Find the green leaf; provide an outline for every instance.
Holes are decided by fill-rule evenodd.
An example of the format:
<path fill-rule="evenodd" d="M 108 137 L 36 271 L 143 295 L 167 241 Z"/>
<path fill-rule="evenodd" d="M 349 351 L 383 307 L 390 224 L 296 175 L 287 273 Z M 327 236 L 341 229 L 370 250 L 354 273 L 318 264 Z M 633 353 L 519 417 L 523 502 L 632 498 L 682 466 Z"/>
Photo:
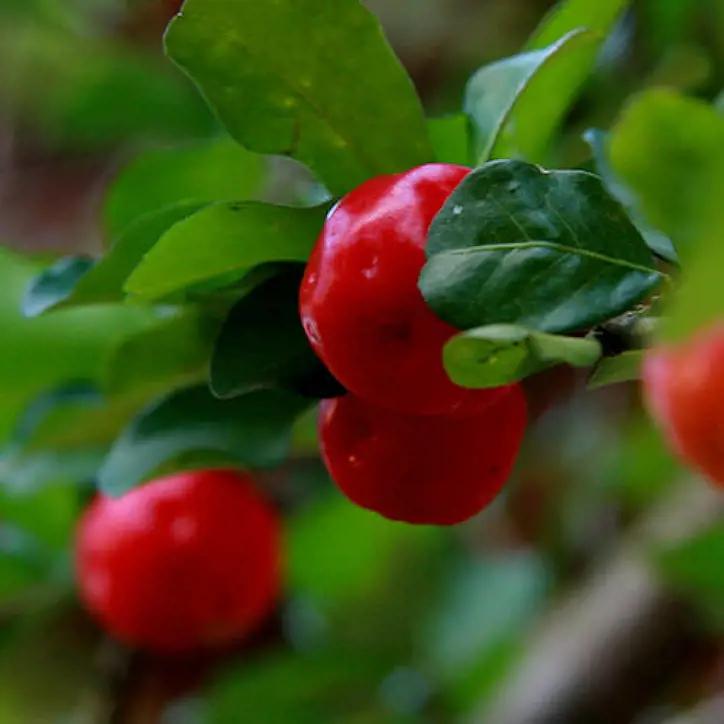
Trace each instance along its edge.
<path fill-rule="evenodd" d="M 133 393 L 142 390 L 163 390 L 201 380 L 206 374 L 215 336 L 220 321 L 196 309 L 188 307 L 182 312 L 162 320 L 147 328 L 124 338 L 111 350 L 104 378 L 104 390 L 113 395 Z"/>
<path fill-rule="evenodd" d="M 543 48 L 575 28 L 585 27 L 602 35 L 607 34 L 621 15 L 622 11 L 630 4 L 632 0 L 597 0 L 593 3 L 589 0 L 564 0 L 556 5 L 544 18 L 528 42 L 526 47 L 530 49 Z"/>
<path fill-rule="evenodd" d="M 557 364 L 564 363 L 579 367 L 592 366 L 601 356 L 601 347 L 595 340 L 547 334 L 512 325 L 491 325 L 470 330 L 456 335 L 445 345 L 443 356 L 445 368 L 452 381 L 461 386 L 471 388 L 495 387 L 515 382 Z"/>
<path fill-rule="evenodd" d="M 38 316 L 44 312 L 58 305 L 59 300 L 67 299 L 70 295 L 78 282 L 94 265 L 93 260 L 87 257 L 79 256 L 69 256 L 61 259 L 32 279 L 22 302 L 22 310 L 24 315 L 29 318 Z"/>
<path fill-rule="evenodd" d="M 676 545 L 656 552 L 656 561 L 660 571 L 667 582 L 681 592 L 686 594 L 708 614 L 720 628 L 724 625 L 724 578 L 722 574 L 722 560 L 724 560 L 724 524 L 719 523 L 705 531 Z"/>
<path fill-rule="evenodd" d="M 632 102 L 612 131 L 609 147 L 612 166 L 617 174 L 633 193 L 647 220 L 670 235 L 685 263 L 681 282 L 664 313 L 663 336 L 671 340 L 685 338 L 699 328 L 724 316 L 724 297 L 721 292 L 721 270 L 724 266 L 724 203 L 724 118 L 708 105 L 665 90 L 653 90 L 640 95 Z"/>
<path fill-rule="evenodd" d="M 334 194 L 341 194 L 372 176 L 408 169 L 433 158 L 421 106 L 411 81 L 384 38 L 379 23 L 358 0 L 309 0 L 302 4 L 292 0 L 259 3 L 253 0 L 187 0 L 182 13 L 171 23 L 166 36 L 166 51 L 197 83 L 233 137 L 250 149 L 261 153 L 286 154 L 308 165 Z"/>
<path fill-rule="evenodd" d="M 344 394 L 344 390 L 325 368 L 311 349 L 299 318 L 298 297 L 304 267 L 295 265 L 285 269 L 263 283 L 239 301 L 231 311 L 216 341 L 211 362 L 210 385 L 214 394 L 221 398 L 235 397 L 257 389 L 271 388 L 288 389 L 310 397 L 328 397 Z"/>
<path fill-rule="evenodd" d="M 533 161 L 544 161 L 550 141 L 590 74 L 604 41 L 630 0 L 567 0 L 558 4 L 543 21 L 526 46 L 528 53 L 508 61 L 514 66 L 520 67 L 531 61 L 535 64 L 538 52 L 544 56 L 538 69 L 524 81 L 512 107 L 507 113 L 506 121 L 492 150 L 492 156 L 497 158 L 518 156 Z M 510 95 L 515 72 L 512 68 L 501 70 Z M 490 88 L 497 87 L 491 82 Z"/>
<path fill-rule="evenodd" d="M 624 206 L 640 232 L 646 243 L 653 253 L 668 262 L 678 264 L 678 256 L 670 238 L 664 234 L 648 226 L 636 208 L 636 199 L 626 187 L 616 176 L 610 164 L 608 157 L 608 133 L 597 129 L 589 129 L 584 134 L 584 138 L 592 150 L 596 170 L 600 176 L 608 192 Z"/>
<path fill-rule="evenodd" d="M 710 234 L 713 225 L 721 229 L 724 222 L 724 208 L 721 203 L 724 193 L 724 117 L 702 101 L 686 98 L 668 90 L 658 89 L 645 92 L 634 99 L 611 131 L 609 147 L 610 163 L 615 173 L 634 195 L 647 221 L 670 236 L 677 245 L 680 254 L 685 258 L 693 247 Z"/>
<path fill-rule="evenodd" d="M 308 400 L 280 391 L 259 391 L 228 401 L 217 400 L 205 386 L 188 388 L 170 394 L 141 413 L 116 441 L 98 474 L 99 487 L 107 494 L 119 495 L 136 486 L 161 465 L 188 452 L 221 452 L 241 465 L 255 467 L 270 467 L 280 463 L 287 453 L 294 419 L 310 404 Z"/>
<path fill-rule="evenodd" d="M 262 157 L 248 152 L 229 138 L 219 138 L 178 147 L 150 150 L 139 155 L 124 168 L 111 186 L 105 202 L 104 217 L 111 238 L 116 238 L 134 221 L 146 214 L 183 202 L 201 205 L 212 202 L 248 199 L 258 193 L 263 177 L 265 165 Z"/>
<path fill-rule="evenodd" d="M 548 47 L 514 56 L 483 67 L 473 75 L 466 86 L 464 108 L 472 120 L 475 133 L 475 155 L 481 164 L 492 156 L 521 155 L 535 161 L 549 140 L 580 84 L 582 72 L 582 58 L 587 60 L 599 46 L 599 37 L 585 30 L 577 30 L 567 34 Z M 505 129 L 509 135 L 503 139 Z"/>
<path fill-rule="evenodd" d="M 650 252 L 619 204 L 605 192 L 598 177 L 582 171 L 547 171 L 519 161 L 493 161 L 474 171 L 457 187 L 431 225 L 427 248 L 429 259 L 420 277 L 420 288 L 428 304 L 443 319 L 461 329 L 500 323 L 516 324 L 541 331 L 564 332 L 583 329 L 624 312 L 651 292 L 663 278 L 654 268 Z"/>
<path fill-rule="evenodd" d="M 438 162 L 465 165 L 470 164 L 470 120 L 464 112 L 428 120 L 428 129 L 435 157 Z"/>
<path fill-rule="evenodd" d="M 61 311 L 51 318 L 24 319 L 19 312 L 20 300 L 31 278 L 41 270 L 38 265 L 0 248 L 0 328 L 2 332 L 2 352 L 0 360 L 0 441 L 4 438 L 16 415 L 30 400 L 42 391 L 74 379 L 90 379 L 97 382 L 101 377 L 105 355 L 118 337 L 144 327 L 149 321 L 147 310 L 124 308 L 105 308 Z"/>
<path fill-rule="evenodd" d="M 125 283 L 126 292 L 148 300 L 159 300 L 221 278 L 227 283 L 240 279 L 254 267 L 271 262 L 306 261 L 323 224 L 329 205 L 310 207 L 289 207 L 253 202 L 242 202 L 211 205 L 172 227 L 147 254 Z"/>
<path fill-rule="evenodd" d="M 641 350 L 630 350 L 615 356 L 603 358 L 595 368 L 588 382 L 588 389 L 595 389 L 606 386 L 640 379 L 641 366 L 645 352 Z"/>
<path fill-rule="evenodd" d="M 113 303 L 125 300 L 123 284 L 136 266 L 140 263 L 144 255 L 167 229 L 199 210 L 199 205 L 193 202 L 176 205 L 145 216 L 132 223 L 98 262 L 83 271 L 84 263 L 70 256 L 70 261 L 61 260 L 49 269 L 40 273 L 32 283 L 26 294 L 23 307 L 27 315 L 36 316 L 43 312 L 66 307 Z"/>

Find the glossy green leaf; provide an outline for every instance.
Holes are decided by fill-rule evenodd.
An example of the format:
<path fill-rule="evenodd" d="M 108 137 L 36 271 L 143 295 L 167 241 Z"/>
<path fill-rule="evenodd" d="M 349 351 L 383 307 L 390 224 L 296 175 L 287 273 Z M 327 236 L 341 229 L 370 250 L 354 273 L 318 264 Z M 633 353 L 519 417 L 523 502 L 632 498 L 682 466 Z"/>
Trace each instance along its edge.
<path fill-rule="evenodd" d="M 22 304 L 23 314 L 27 317 L 35 317 L 58 305 L 59 301 L 69 297 L 79 280 L 93 267 L 94 263 L 92 259 L 82 256 L 70 256 L 62 258 L 34 278 L 26 291 Z"/>
<path fill-rule="evenodd" d="M 444 347 L 443 356 L 445 368 L 451 380 L 461 386 L 471 388 L 495 387 L 515 382 L 557 364 L 564 363 L 580 367 L 592 366 L 601 356 L 601 347 L 595 340 L 547 334 L 512 325 L 491 325 L 473 329 L 454 336 Z"/>
<path fill-rule="evenodd" d="M 509 68 L 500 68 L 503 74 L 488 86 L 493 92 L 516 96 L 511 105 L 502 99 L 498 108 L 507 108 L 505 122 L 495 134 L 495 143 L 480 161 L 485 161 L 491 155 L 496 158 L 519 157 L 538 162 L 545 160 L 547 148 L 566 113 L 571 107 L 591 72 L 604 41 L 630 0 L 566 0 L 557 5 L 542 22 L 526 46 L 526 53 L 503 62 L 512 64 Z M 526 64 L 532 72 L 515 88 L 515 76 Z"/>
<path fill-rule="evenodd" d="M 213 393 L 220 398 L 234 397 L 258 389 L 270 388 L 289 389 L 306 396 L 327 397 L 343 394 L 344 390 L 325 368 L 311 349 L 299 317 L 298 298 L 303 269 L 302 265 L 294 265 L 285 269 L 261 284 L 238 302 L 231 311 L 223 326 L 215 344 L 211 361 L 210 383 Z"/>
<path fill-rule="evenodd" d="M 105 202 L 104 215 L 107 229 L 111 238 L 117 238 L 132 222 L 145 215 L 183 202 L 201 205 L 212 202 L 241 200 L 252 198 L 259 193 L 265 167 L 262 157 L 247 151 L 229 138 L 220 138 L 177 147 L 149 150 L 139 155 L 122 170 L 111 186 Z"/>
<path fill-rule="evenodd" d="M 577 30 L 563 36 L 548 47 L 513 56 L 483 67 L 470 78 L 465 91 L 464 107 L 473 122 L 476 158 L 480 164 L 492 157 L 515 153 L 535 159 L 548 141 L 579 85 L 581 56 L 588 58 L 599 46 L 599 37 L 585 30 Z M 571 84 L 568 90 L 564 81 L 567 75 L 571 75 Z M 507 126 L 511 127 L 505 140 L 501 137 Z M 571 64 L 580 69 L 572 76 Z"/>
<path fill-rule="evenodd" d="M 642 361 L 645 354 L 643 350 L 630 350 L 615 356 L 603 358 L 595 368 L 588 382 L 588 389 L 595 389 L 609 385 L 636 380 L 640 378 Z"/>
<path fill-rule="evenodd" d="M 608 133 L 597 129 L 590 129 L 584 133 L 584 138 L 591 148 L 594 159 L 595 167 L 609 193 L 613 196 L 624 206 L 637 227 L 649 248 L 659 257 L 673 264 L 678 264 L 678 256 L 670 238 L 664 234 L 648 226 L 636 208 L 636 200 L 632 193 L 619 180 L 611 167 L 608 155 Z"/>
<path fill-rule="evenodd" d="M 197 83 L 233 137 L 256 152 L 288 155 L 308 165 L 334 194 L 340 194 L 377 174 L 404 170 L 433 158 L 420 104 L 410 80 L 384 38 L 379 23 L 358 0 L 309 0 L 302 4 L 292 0 L 259 3 L 253 0 L 187 0 L 183 12 L 171 24 L 166 36 L 166 51 Z"/>
<path fill-rule="evenodd" d="M 193 202 L 173 206 L 145 216 L 130 225 L 101 259 L 92 265 L 75 257 L 61 260 L 37 276 L 26 293 L 23 306 L 26 315 L 35 316 L 46 311 L 68 307 L 122 302 L 125 297 L 123 285 L 133 270 L 141 261 L 143 257 L 167 229 L 199 210 L 200 206 Z"/>
<path fill-rule="evenodd" d="M 306 261 L 322 226 L 329 206 L 303 207 L 278 206 L 256 202 L 243 202 L 211 205 L 172 227 L 147 254 L 125 283 L 126 292 L 148 300 L 158 300 L 219 279 L 228 284 L 240 279 L 256 266 L 272 262 Z"/>
<path fill-rule="evenodd" d="M 429 258 L 419 280 L 423 296 L 439 316 L 460 329 L 507 322 L 546 332 L 566 332 L 585 328 L 620 314 L 645 297 L 661 282 L 662 275 L 654 269 L 650 251 L 618 203 L 605 192 L 598 177 L 582 171 L 547 171 L 519 161 L 493 161 L 474 171 L 457 187 L 431 225 L 427 248 Z"/>
<path fill-rule="evenodd" d="M 470 138 L 470 121 L 465 112 L 428 120 L 428 130 L 434 153 L 434 157 L 438 162 L 468 165 L 471 159 Z"/>
<path fill-rule="evenodd" d="M 161 465 L 186 453 L 197 452 L 221 452 L 242 466 L 269 467 L 280 463 L 288 452 L 293 420 L 309 405 L 309 401 L 292 394 L 279 391 L 258 391 L 232 400 L 222 401 L 213 397 L 204 385 L 174 392 L 141 413 L 115 442 L 98 475 L 99 487 L 108 494 L 119 495 L 137 485 Z"/>

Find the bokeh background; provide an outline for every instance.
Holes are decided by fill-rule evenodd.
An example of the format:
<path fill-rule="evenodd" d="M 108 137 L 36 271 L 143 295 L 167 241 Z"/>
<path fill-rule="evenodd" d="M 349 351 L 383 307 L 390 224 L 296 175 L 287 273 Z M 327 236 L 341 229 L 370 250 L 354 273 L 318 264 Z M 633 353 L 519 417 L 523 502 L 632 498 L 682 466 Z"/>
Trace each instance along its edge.
<path fill-rule="evenodd" d="M 22 431 L 43 408 L 43 394 L 62 382 L 97 378 L 100 358 L 138 323 L 134 311 L 105 308 L 63 312 L 29 322 L 18 311 L 26 284 L 42 265 L 59 254 L 100 251 L 109 221 L 106 189 L 127 161 L 144 149 L 181 146 L 193 149 L 219 136 L 219 127 L 190 83 L 162 56 L 161 33 L 176 4 L 169 0 L 0 0 L 0 724 L 156 723 L 165 724 L 487 722 L 494 724 L 722 724 L 724 711 L 724 502 L 706 484 L 678 466 L 643 412 L 635 383 L 586 392 L 585 376 L 562 368 L 527 384 L 534 421 L 513 479 L 495 504 L 477 518 L 453 529 L 417 528 L 388 522 L 352 506 L 336 493 L 317 458 L 313 415 L 295 429 L 294 455 L 283 468 L 263 475 L 262 484 L 284 510 L 288 553 L 286 593 L 275 616 L 244 646 L 212 657 L 166 660 L 127 650 L 106 638 L 85 616 L 75 598 L 70 554 L 74 523 L 92 488 L 88 475 L 105 449 L 107 429 L 118 421 L 105 413 L 90 420 L 72 408 L 54 409 L 28 445 Z M 724 0 L 637 0 L 608 40 L 589 84 L 568 117 L 554 151 L 555 166 L 587 166 L 591 152 L 581 136 L 585 128 L 610 126 L 631 93 L 659 84 L 711 101 L 724 87 Z M 465 80 L 481 64 L 517 52 L 552 3 L 545 0 L 368 0 L 420 91 L 431 115 L 458 110 Z M 227 197 L 303 198 L 314 190 L 296 165 L 244 155 L 236 168 L 231 154 Z M 134 402 L 117 412 L 121 421 Z"/>

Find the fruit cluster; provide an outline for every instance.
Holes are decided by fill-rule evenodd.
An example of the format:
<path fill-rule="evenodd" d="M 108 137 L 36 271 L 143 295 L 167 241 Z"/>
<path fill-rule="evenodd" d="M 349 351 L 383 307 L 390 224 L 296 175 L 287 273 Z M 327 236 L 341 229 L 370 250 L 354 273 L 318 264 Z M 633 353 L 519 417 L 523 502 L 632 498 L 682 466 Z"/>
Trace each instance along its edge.
<path fill-rule="evenodd" d="M 454 524 L 472 517 L 493 499 L 509 476 L 526 426 L 526 403 L 519 385 L 479 390 L 461 388 L 450 381 L 442 365 L 442 346 L 457 330 L 436 317 L 425 303 L 416 283 L 425 260 L 425 243 L 430 223 L 455 188 L 471 169 L 449 164 L 427 164 L 400 174 L 371 179 L 345 196 L 330 212 L 307 267 L 300 291 L 300 310 L 303 327 L 317 355 L 350 394 L 321 404 L 320 433 L 322 455 L 335 482 L 350 499 L 389 518 L 412 523 Z"/>
<path fill-rule="evenodd" d="M 320 418 L 321 451 L 334 481 L 352 501 L 392 519 L 416 523 L 451 525 L 475 515 L 494 498 L 510 474 L 526 425 L 526 402 L 519 385 L 472 391 L 452 384 L 442 368 L 441 347 L 457 331 L 437 318 L 427 307 L 416 285 L 424 261 L 427 230 L 434 216 L 469 168 L 431 163 L 399 175 L 372 179 L 344 197 L 329 215 L 302 282 L 300 303 L 303 326 L 319 357 L 351 393 L 322 403 Z M 255 490 L 251 476 L 227 470 L 199 470 L 156 479 L 116 499 L 99 496 L 87 510 L 78 527 L 76 561 L 81 597 L 105 628 L 123 641 L 166 654 L 233 643 L 251 632 L 272 609 L 280 586 L 280 539 L 276 513 Z"/>

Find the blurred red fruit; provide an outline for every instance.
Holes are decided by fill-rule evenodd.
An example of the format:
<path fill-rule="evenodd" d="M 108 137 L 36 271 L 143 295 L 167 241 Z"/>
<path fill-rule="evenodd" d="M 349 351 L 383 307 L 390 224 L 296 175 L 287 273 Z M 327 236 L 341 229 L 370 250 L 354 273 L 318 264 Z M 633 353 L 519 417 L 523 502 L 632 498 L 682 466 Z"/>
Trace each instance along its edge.
<path fill-rule="evenodd" d="M 664 346 L 650 350 L 646 356 L 643 369 L 644 390 L 648 406 L 675 450 L 686 462 L 719 484 L 724 486 L 724 324 L 720 324 L 696 334 L 690 341 L 674 346 Z"/>
<path fill-rule="evenodd" d="M 250 476 L 227 470 L 207 470 L 181 473 L 150 482 L 118 498 L 98 497 L 81 518 L 77 535 L 77 574 L 82 599 L 108 632 L 130 644 L 162 653 L 201 649 L 232 643 L 247 635 L 272 610 L 279 586 L 280 568 L 279 526 L 275 512 L 255 490 Z"/>

